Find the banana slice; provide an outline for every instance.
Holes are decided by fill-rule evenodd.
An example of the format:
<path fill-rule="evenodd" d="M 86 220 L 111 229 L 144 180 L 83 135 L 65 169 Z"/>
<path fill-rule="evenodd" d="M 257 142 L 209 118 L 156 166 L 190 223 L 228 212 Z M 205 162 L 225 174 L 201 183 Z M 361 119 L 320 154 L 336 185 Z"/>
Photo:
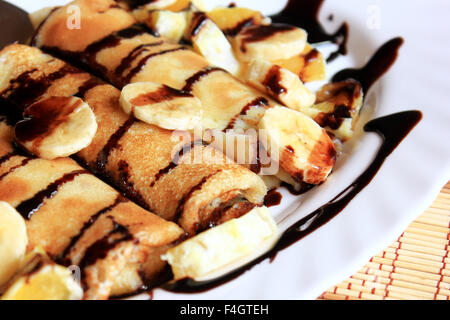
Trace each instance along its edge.
<path fill-rule="evenodd" d="M 293 26 L 281 24 L 273 24 L 269 25 L 259 25 L 247 27 L 234 37 L 231 41 L 234 51 L 238 60 L 245 62 L 249 62 L 254 59 L 259 59 L 271 61 L 277 60 L 288 59 L 303 52 L 306 44 L 307 34 L 304 30 Z"/>
<path fill-rule="evenodd" d="M 250 84 L 261 91 L 268 94 L 290 108 L 297 110 L 302 110 L 302 108 L 309 107 L 313 105 L 316 99 L 315 94 L 305 87 L 298 76 L 290 71 L 268 61 L 262 60 L 253 60 L 250 64 L 243 78 Z"/>
<path fill-rule="evenodd" d="M 245 215 L 237 219 L 233 219 L 218 226 L 203 232 L 179 245 L 168 250 L 166 254 L 161 257 L 171 265 L 175 280 L 186 278 L 191 278 L 197 280 L 202 280 L 214 277 L 220 273 L 224 273 L 230 268 L 236 267 L 236 264 L 242 264 L 249 260 L 262 251 L 268 249 L 273 246 L 278 237 L 278 233 L 277 226 L 266 206 L 254 209 Z"/>
<path fill-rule="evenodd" d="M 120 99 L 120 103 L 124 111 L 129 114 L 133 114 L 136 118 L 147 123 L 155 125 L 165 129 L 174 130 L 190 130 L 195 128 L 201 126 L 202 114 L 202 106 L 199 99 L 188 93 L 163 85 L 151 82 L 138 82 L 125 86 L 122 90 Z"/>
<path fill-rule="evenodd" d="M 245 134 L 244 130 L 228 130 L 225 132 L 215 129 L 213 130 L 207 130 L 203 137 L 204 141 L 211 143 L 209 145 L 220 151 L 236 163 L 248 167 L 257 164 L 258 150 L 258 140 L 256 131 L 253 130 L 254 134 Z"/>
<path fill-rule="evenodd" d="M 2 296 L 2 300 L 77 300 L 81 299 L 83 295 L 83 291 L 78 282 L 73 278 L 72 273 L 69 269 L 55 264 L 43 253 L 39 249 L 34 252 L 29 254 L 23 267 L 17 276 L 12 280 L 10 285 Z"/>
<path fill-rule="evenodd" d="M 260 140 L 268 152 L 270 156 L 279 159 L 280 165 L 294 180 L 301 183 L 318 184 L 324 181 L 331 171 L 335 163 L 336 157 L 336 151 L 333 143 L 325 130 L 318 125 L 314 120 L 300 112 L 284 107 L 275 107 L 267 110 L 259 125 Z"/>
<path fill-rule="evenodd" d="M 182 38 L 186 31 L 187 25 L 187 11 L 175 12 L 164 10 L 157 10 L 155 11 L 148 12 L 149 16 L 145 21 L 148 26 L 153 30 L 157 32 L 160 36 L 171 42 L 178 43 Z"/>
<path fill-rule="evenodd" d="M 361 86 L 357 81 L 351 80 L 347 80 L 341 82 L 326 84 L 317 92 L 317 100 L 315 105 L 306 108 L 302 108 L 303 112 L 315 120 L 321 126 L 325 128 L 343 142 L 351 138 L 354 134 L 354 128 L 359 116 L 360 110 L 363 104 L 363 92 Z"/>
<path fill-rule="evenodd" d="M 299 76 L 302 81 L 306 83 L 308 82 L 326 80 L 326 65 L 325 60 L 322 54 L 318 50 L 307 44 L 303 52 L 299 55 L 294 56 L 288 59 L 282 60 L 271 61 L 271 62 L 284 68 L 289 70 Z"/>
<path fill-rule="evenodd" d="M 88 104 L 79 98 L 73 97 L 51 97 L 39 101 L 28 107 L 23 114 L 24 119 L 16 124 L 15 129 L 15 136 L 18 143 L 31 153 L 39 157 L 46 159 L 54 159 L 60 157 L 70 156 L 88 146 L 91 142 L 97 130 L 97 124 L 95 116 Z"/>
<path fill-rule="evenodd" d="M 167 10 L 174 12 L 179 12 L 181 11 L 190 9 L 196 11 L 207 11 L 207 9 L 203 0 L 176 0 L 174 3 L 162 9 Z"/>
<path fill-rule="evenodd" d="M 232 48 L 226 37 L 216 24 L 202 12 L 191 12 L 188 14 L 189 28 L 188 26 L 186 37 L 191 40 L 195 51 L 204 56 L 209 63 L 215 66 L 222 68 L 235 75 L 238 74 L 240 66 L 234 55 Z"/>
<path fill-rule="evenodd" d="M 11 206 L 7 203 L 1 200 L 0 205 L 0 263 L 1 261 L 0 270 L 0 287 L 10 279 L 19 268 L 24 258 L 28 241 L 27 232 L 25 222 L 21 215 Z"/>
<path fill-rule="evenodd" d="M 259 11 L 255 11 L 247 8 L 239 7 L 219 7 L 212 10 L 207 13 L 208 17 L 213 20 L 216 25 L 223 31 L 223 33 L 229 36 L 234 36 L 238 34 L 243 28 L 253 25 L 261 25 L 264 21 L 264 17 Z"/>
<path fill-rule="evenodd" d="M 176 0 L 154 0 L 152 1 L 147 1 L 147 3 L 140 6 L 140 9 L 147 10 L 147 11 L 163 9 L 175 4 L 178 1 Z"/>

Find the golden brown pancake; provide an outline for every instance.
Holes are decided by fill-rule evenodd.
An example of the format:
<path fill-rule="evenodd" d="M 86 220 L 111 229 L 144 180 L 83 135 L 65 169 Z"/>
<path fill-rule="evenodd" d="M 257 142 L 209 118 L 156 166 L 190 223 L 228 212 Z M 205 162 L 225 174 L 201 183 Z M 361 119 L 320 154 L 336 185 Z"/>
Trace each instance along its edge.
<path fill-rule="evenodd" d="M 79 266 L 86 299 L 105 299 L 112 295 L 129 293 L 136 290 L 146 282 L 155 280 L 166 264 L 160 259 L 160 255 L 184 234 L 181 228 L 139 207 L 83 168 L 70 158 L 60 158 L 56 160 L 46 160 L 27 155 L 13 147 L 13 128 L 3 119 L 0 124 L 0 199 L 9 203 L 23 216 L 26 222 L 30 250 L 38 246 L 43 248 L 51 258 L 62 264 Z M 124 277 L 125 270 L 128 276 Z"/>
<path fill-rule="evenodd" d="M 183 229 L 191 235 L 196 233 L 211 221 L 224 221 L 217 216 L 228 214 L 214 210 L 219 207 L 232 210 L 234 216 L 248 212 L 248 206 L 241 205 L 237 199 L 257 205 L 262 204 L 266 189 L 265 185 L 261 178 L 249 170 L 230 161 L 221 153 L 211 147 L 203 145 L 202 141 L 188 142 L 179 140 L 190 134 L 181 132 L 174 136 L 174 132 L 141 122 L 123 112 L 119 104 L 120 91 L 114 87 L 51 56 L 42 53 L 39 49 L 21 45 L 10 45 L 0 52 L 0 97 L 7 105 L 4 109 L 20 114 L 30 104 L 40 99 L 53 96 L 65 97 L 75 95 L 84 99 L 92 109 L 98 122 L 98 130 L 91 144 L 75 156 L 92 170 L 110 181 L 130 199 L 167 220 L 178 222 Z M 226 206 L 231 200 L 235 202 L 234 207 Z"/>

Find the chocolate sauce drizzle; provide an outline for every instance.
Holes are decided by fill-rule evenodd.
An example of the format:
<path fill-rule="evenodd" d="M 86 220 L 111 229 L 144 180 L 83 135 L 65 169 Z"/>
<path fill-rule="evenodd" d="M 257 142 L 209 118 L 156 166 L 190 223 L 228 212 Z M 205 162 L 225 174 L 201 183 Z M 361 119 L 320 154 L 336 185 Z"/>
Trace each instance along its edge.
<path fill-rule="evenodd" d="M 281 67 L 277 65 L 274 65 L 274 66 L 270 68 L 264 79 L 262 83 L 266 88 L 269 92 L 273 93 L 277 97 L 287 92 L 287 89 L 283 86 L 281 84 Z"/>
<path fill-rule="evenodd" d="M 89 174 L 88 170 L 78 170 L 70 172 L 64 175 L 59 179 L 52 183 L 47 186 L 46 189 L 42 190 L 35 195 L 31 198 L 22 202 L 17 206 L 16 210 L 22 215 L 24 219 L 28 220 L 43 206 L 45 201 L 52 198 L 57 194 L 60 187 L 67 183 L 72 181 L 78 176 L 84 174 Z"/>
<path fill-rule="evenodd" d="M 229 129 L 233 129 L 235 124 L 237 120 L 240 116 L 245 116 L 250 109 L 256 107 L 263 107 L 265 108 L 269 106 L 269 103 L 267 99 L 263 97 L 259 97 L 251 101 L 251 102 L 244 106 L 240 113 L 234 116 L 228 124 L 226 128 L 223 130 L 224 132 Z"/>
<path fill-rule="evenodd" d="M 365 66 L 359 69 L 346 69 L 339 72 L 333 76 L 332 81 L 337 82 L 349 79 L 353 79 L 360 82 L 364 93 L 367 93 L 371 87 L 383 74 L 387 72 L 394 63 L 398 56 L 398 52 L 404 41 L 402 38 L 398 37 L 387 42 L 379 48 Z"/>
<path fill-rule="evenodd" d="M 112 151 L 119 147 L 119 142 L 122 137 L 126 134 L 131 127 L 136 121 L 135 117 L 130 117 L 126 122 L 119 127 L 115 133 L 111 136 L 106 144 L 103 148 L 98 154 L 96 162 L 94 166 L 99 173 L 107 177 L 107 172 L 106 168 L 108 163 L 108 159 Z"/>
<path fill-rule="evenodd" d="M 281 203 L 282 197 L 281 193 L 280 193 L 275 189 L 271 189 L 267 194 L 264 199 L 264 204 L 266 207 L 270 207 L 279 205 Z"/>
<path fill-rule="evenodd" d="M 183 146 L 182 147 L 175 155 L 170 163 L 165 167 L 159 170 L 159 172 L 155 175 L 154 180 L 151 184 L 150 187 L 154 187 L 155 184 L 164 176 L 169 173 L 179 165 L 181 159 L 184 155 L 188 153 L 196 146 L 206 146 L 207 144 L 205 141 L 201 140 L 196 140 L 192 142 Z"/>
<path fill-rule="evenodd" d="M 279 33 L 290 31 L 294 29 L 293 25 L 281 24 L 272 24 L 270 25 L 261 25 L 251 26 L 242 31 L 241 35 L 242 37 L 242 41 L 240 49 L 243 52 L 247 52 L 247 43 L 262 41 Z"/>
<path fill-rule="evenodd" d="M 255 21 L 253 17 L 251 17 L 240 22 L 235 26 L 233 28 L 229 28 L 225 30 L 223 30 L 223 33 L 228 36 L 234 37 L 235 36 L 239 33 L 246 28 L 251 26 L 255 24 Z"/>
<path fill-rule="evenodd" d="M 122 86 L 123 86 L 131 82 L 131 81 L 144 67 L 148 61 L 152 58 L 156 56 L 162 55 L 183 50 L 187 50 L 187 48 L 183 46 L 174 48 L 170 49 L 164 50 L 158 52 L 152 53 L 146 56 L 139 61 L 136 67 L 135 67 L 129 72 L 127 76 L 122 79 L 122 81 L 118 82 Z"/>
<path fill-rule="evenodd" d="M 364 172 L 351 184 L 334 198 L 330 201 L 294 224 L 283 233 L 274 247 L 269 251 L 263 255 L 249 263 L 223 276 L 213 280 L 205 281 L 195 281 L 191 279 L 184 279 L 171 283 L 165 284 L 162 288 L 168 291 L 180 293 L 194 293 L 203 292 L 214 288 L 235 279 L 261 262 L 267 259 L 271 260 L 281 251 L 294 244 L 303 238 L 324 225 L 337 215 L 370 183 L 384 163 L 386 159 L 417 124 L 422 119 L 422 113 L 419 111 L 407 111 L 372 120 L 363 127 L 366 132 L 373 132 L 378 134 L 384 140 L 372 162 Z"/>
<path fill-rule="evenodd" d="M 340 55 L 344 55 L 347 54 L 347 42 L 349 31 L 348 23 L 343 23 L 339 29 L 333 34 L 328 34 L 321 25 L 318 20 L 318 16 L 324 0 L 289 0 L 289 1 L 285 8 L 279 13 L 271 17 L 273 22 L 280 23 L 285 23 L 297 26 L 304 29 L 308 32 L 308 42 L 315 43 L 329 41 L 336 43 L 339 47 L 337 51 L 332 53 L 327 59 L 327 62 L 331 62 Z"/>
<path fill-rule="evenodd" d="M 199 33 L 206 23 L 208 19 L 207 15 L 203 12 L 195 12 L 192 18 L 191 37 L 194 37 Z"/>
<path fill-rule="evenodd" d="M 89 220 L 85 222 L 83 226 L 77 235 L 73 236 L 70 241 L 66 248 L 63 250 L 58 259 L 61 262 L 65 265 L 69 265 L 71 263 L 65 260 L 66 256 L 70 253 L 71 250 L 90 227 L 103 215 L 109 212 L 121 203 L 128 202 L 122 195 L 118 195 L 115 200 L 112 204 L 102 209 L 93 215 L 91 216 Z"/>
<path fill-rule="evenodd" d="M 4 178 L 18 169 L 23 167 L 25 166 L 31 161 L 36 158 L 24 158 L 21 163 L 17 165 L 12 167 L 6 172 L 1 175 L 0 176 L 0 181 L 4 179 Z"/>
<path fill-rule="evenodd" d="M 33 141 L 33 146 L 36 147 L 40 145 L 43 140 L 54 132 L 58 127 L 60 125 L 66 121 L 72 112 L 78 108 L 83 103 L 81 100 L 71 97 L 52 97 L 39 101 L 27 107 L 23 115 L 24 116 L 24 120 L 18 122 L 15 127 L 15 134 L 17 141 L 24 142 Z"/>
<path fill-rule="evenodd" d="M 62 50 L 56 47 L 43 46 L 41 49 L 59 58 L 67 60 L 72 64 L 79 67 L 84 67 L 91 71 L 96 75 L 100 77 L 104 77 L 109 73 L 106 67 L 98 63 L 96 59 L 97 54 L 104 49 L 113 48 L 119 45 L 122 40 L 132 38 L 145 33 L 148 33 L 159 36 L 142 24 L 136 24 L 107 36 L 106 37 L 91 44 L 82 52 L 70 51 Z M 35 36 L 38 35 L 39 29 Z"/>
<path fill-rule="evenodd" d="M 57 80 L 62 78 L 68 74 L 82 73 L 83 72 L 69 65 L 65 65 L 60 69 L 50 74 L 33 77 L 33 74 L 38 71 L 35 69 L 28 70 L 19 75 L 16 79 L 12 79 L 8 87 L 3 91 L 0 94 L 2 101 L 7 101 L 7 104 L 17 109 L 18 111 L 23 112 L 27 107 L 33 103 L 46 92 L 51 85 Z"/>
<path fill-rule="evenodd" d="M 194 84 L 199 81 L 204 77 L 208 75 L 213 72 L 221 71 L 222 72 L 226 72 L 226 71 L 220 68 L 216 67 L 207 67 L 204 69 L 199 71 L 186 80 L 185 86 L 182 89 L 182 91 L 190 93 L 192 93 Z"/>
<path fill-rule="evenodd" d="M 162 45 L 165 41 L 159 41 L 154 43 L 148 44 L 143 44 L 138 46 L 131 51 L 127 56 L 123 58 L 121 62 L 115 70 L 114 75 L 117 79 L 121 79 L 126 69 L 130 67 L 133 61 L 140 55 L 145 52 L 149 50 L 149 48 L 158 46 Z"/>
<path fill-rule="evenodd" d="M 143 105 L 159 103 L 165 101 L 169 101 L 178 98 L 193 98 L 192 94 L 177 90 L 167 86 L 163 85 L 157 90 L 152 92 L 142 94 L 132 99 L 130 103 L 135 106 L 143 106 Z"/>
<path fill-rule="evenodd" d="M 133 235 L 129 231 L 127 227 L 115 222 L 111 216 L 107 216 L 113 220 L 113 228 L 110 232 L 87 248 L 85 253 L 82 259 L 79 264 L 80 268 L 82 272 L 82 285 L 84 290 L 88 289 L 85 280 L 86 282 L 85 269 L 88 267 L 95 264 L 99 260 L 105 259 L 108 253 L 118 245 L 123 242 L 133 240 Z"/>
<path fill-rule="evenodd" d="M 11 151 L 13 152 L 10 152 L 6 154 L 1 157 L 0 158 L 0 165 L 1 165 L 6 162 L 10 160 L 13 157 L 18 155 L 15 151 Z"/>
<path fill-rule="evenodd" d="M 128 199 L 130 199 L 146 210 L 150 210 L 150 208 L 143 196 L 134 187 L 134 182 L 131 181 L 131 177 L 129 164 L 125 160 L 120 160 L 118 163 L 119 178 L 117 182 L 118 187 Z"/>
<path fill-rule="evenodd" d="M 175 212 L 175 217 L 174 221 L 178 222 L 184 210 L 185 203 L 190 199 L 194 192 L 195 192 L 202 189 L 203 185 L 212 177 L 216 175 L 222 171 L 223 170 L 219 170 L 209 175 L 202 178 L 200 182 L 195 185 L 179 200 L 178 205 Z"/>
<path fill-rule="evenodd" d="M 83 83 L 79 88 L 78 91 L 74 96 L 79 98 L 84 99 L 87 92 L 96 87 L 105 83 L 101 81 L 101 80 L 95 77 L 91 77 Z"/>

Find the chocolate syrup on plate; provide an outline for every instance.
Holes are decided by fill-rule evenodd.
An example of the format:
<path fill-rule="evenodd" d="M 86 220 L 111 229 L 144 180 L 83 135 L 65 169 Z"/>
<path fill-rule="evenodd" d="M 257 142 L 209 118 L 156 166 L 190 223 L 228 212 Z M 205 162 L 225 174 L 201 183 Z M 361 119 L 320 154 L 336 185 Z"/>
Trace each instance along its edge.
<path fill-rule="evenodd" d="M 282 197 L 281 193 L 278 192 L 277 189 L 271 189 L 267 194 L 264 199 L 264 204 L 266 207 L 270 207 L 279 205 L 281 203 Z"/>
<path fill-rule="evenodd" d="M 353 79 L 360 82 L 364 93 L 367 93 L 373 84 L 385 73 L 386 73 L 395 62 L 398 56 L 398 52 L 404 41 L 402 38 L 398 37 L 387 42 L 380 47 L 364 67 L 357 69 L 352 68 L 343 70 L 334 75 L 332 79 L 333 82 L 338 82 L 349 79 Z"/>
<path fill-rule="evenodd" d="M 349 31 L 348 23 L 343 23 L 339 29 L 334 34 L 330 34 L 325 31 L 321 25 L 318 19 L 319 12 L 323 4 L 324 0 L 289 0 L 285 8 L 279 13 L 271 17 L 273 22 L 280 23 L 285 23 L 305 29 L 308 33 L 308 42 L 315 43 L 329 41 L 336 43 L 339 47 L 337 51 L 332 53 L 327 59 L 327 62 L 330 62 L 336 58 L 341 54 L 343 55 L 347 54 L 347 42 Z"/>
<path fill-rule="evenodd" d="M 364 172 L 351 184 L 330 201 L 294 224 L 283 233 L 274 247 L 269 251 L 263 255 L 249 263 L 223 276 L 216 279 L 205 281 L 197 281 L 190 279 L 184 279 L 163 285 L 162 288 L 168 291 L 180 293 L 194 293 L 203 292 L 214 288 L 235 279 L 261 262 L 267 259 L 271 260 L 281 251 L 294 244 L 317 229 L 321 227 L 341 212 L 373 179 L 387 158 L 396 148 L 400 143 L 418 123 L 422 118 L 422 113 L 419 111 L 406 111 L 373 120 L 367 123 L 363 129 L 367 132 L 373 132 L 378 134 L 384 140 L 372 162 Z"/>

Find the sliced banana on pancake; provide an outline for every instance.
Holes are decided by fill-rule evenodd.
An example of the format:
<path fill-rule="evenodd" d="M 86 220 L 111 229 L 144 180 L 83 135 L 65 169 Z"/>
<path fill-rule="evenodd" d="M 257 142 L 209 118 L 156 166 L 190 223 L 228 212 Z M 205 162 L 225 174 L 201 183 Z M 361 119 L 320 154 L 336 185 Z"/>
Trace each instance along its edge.
<path fill-rule="evenodd" d="M 286 59 L 302 53 L 305 47 L 307 38 L 307 33 L 302 29 L 293 26 L 282 24 L 273 24 L 269 25 L 257 25 L 248 27 L 244 29 L 234 37 L 231 41 L 236 56 L 240 61 L 249 62 L 254 59 L 261 59 L 270 61 Z"/>
<path fill-rule="evenodd" d="M 305 83 L 315 81 L 320 81 L 326 79 L 326 63 L 324 58 L 321 52 L 311 46 L 312 45 L 307 44 L 304 50 L 301 54 L 294 56 L 288 59 L 272 61 L 271 62 L 284 68 L 289 70 L 299 76 L 301 80 Z"/>
<path fill-rule="evenodd" d="M 278 237 L 278 231 L 277 226 L 270 213 L 266 207 L 253 208 L 254 209 L 245 215 L 239 218 L 231 220 L 213 228 L 203 232 L 179 245 L 168 250 L 166 254 L 162 256 L 162 259 L 167 261 L 171 265 L 175 280 L 186 278 L 191 278 L 197 280 L 207 279 L 223 273 L 232 268 L 237 267 L 237 264 L 242 264 L 273 246 Z"/>
<path fill-rule="evenodd" d="M 336 157 L 336 151 L 333 143 L 325 130 L 318 125 L 314 120 L 300 112 L 284 107 L 275 107 L 267 110 L 259 125 L 261 141 L 271 157 L 278 158 L 281 166 L 296 182 L 311 184 L 318 184 L 324 181 L 331 171 L 335 163 Z M 281 176 L 278 177 L 283 180 Z"/>
<path fill-rule="evenodd" d="M 230 43 L 224 34 L 212 20 L 208 18 L 206 14 L 202 12 L 190 12 L 188 15 L 188 25 L 186 37 L 191 40 L 194 50 L 206 58 L 210 64 L 222 68 L 235 75 L 238 74 L 240 66 L 239 63 L 235 57 Z"/>
<path fill-rule="evenodd" d="M 326 84 L 317 92 L 317 100 L 315 105 L 302 109 L 303 112 L 315 120 L 321 126 L 325 128 L 343 142 L 351 138 L 354 133 L 354 128 L 358 119 L 361 108 L 363 104 L 363 92 L 359 82 L 352 80 L 348 80 L 339 82 Z"/>
<path fill-rule="evenodd" d="M 149 16 L 145 20 L 146 24 L 153 30 L 166 40 L 176 43 L 180 41 L 185 33 L 187 26 L 187 11 L 175 12 L 164 10 L 156 10 L 150 12 L 146 11 Z"/>
<path fill-rule="evenodd" d="M 238 34 L 243 28 L 253 25 L 258 25 L 262 24 L 265 20 L 264 16 L 258 11 L 257 11 L 242 7 L 217 7 L 207 13 L 208 17 L 213 20 L 216 25 L 228 36 L 234 36 Z"/>
<path fill-rule="evenodd" d="M 201 126 L 202 116 L 202 106 L 199 99 L 188 93 L 163 85 L 151 82 L 138 82 L 125 86 L 122 90 L 120 99 L 120 103 L 124 111 L 129 114 L 133 114 L 136 118 L 144 122 L 155 125 L 162 128 L 172 130 L 191 130 L 197 127 Z"/>
<path fill-rule="evenodd" d="M 20 266 L 25 255 L 28 242 L 27 232 L 25 222 L 21 215 L 11 206 L 7 202 L 0 201 L 0 282 L 0 288 L 13 276 Z"/>
<path fill-rule="evenodd" d="M 95 116 L 88 104 L 81 99 L 76 97 L 51 97 L 39 101 L 33 104 L 26 109 L 23 115 L 24 119 L 16 124 L 15 129 L 15 137 L 18 143 L 22 145 L 29 152 L 41 158 L 48 159 L 52 159 L 69 156 L 87 147 L 91 142 L 97 130 L 97 124 Z"/>
<path fill-rule="evenodd" d="M 268 61 L 258 59 L 251 62 L 244 76 L 245 80 L 254 87 L 278 100 L 288 107 L 299 111 L 303 108 L 312 106 L 316 99 L 315 94 L 306 88 L 298 76 L 290 71 Z"/>
<path fill-rule="evenodd" d="M 50 260 L 42 250 L 37 249 L 27 255 L 23 265 L 17 275 L 10 282 L 7 289 L 1 297 L 2 300 L 80 300 L 83 296 L 83 291 L 78 281 L 74 278 L 70 269 L 56 264 Z"/>

